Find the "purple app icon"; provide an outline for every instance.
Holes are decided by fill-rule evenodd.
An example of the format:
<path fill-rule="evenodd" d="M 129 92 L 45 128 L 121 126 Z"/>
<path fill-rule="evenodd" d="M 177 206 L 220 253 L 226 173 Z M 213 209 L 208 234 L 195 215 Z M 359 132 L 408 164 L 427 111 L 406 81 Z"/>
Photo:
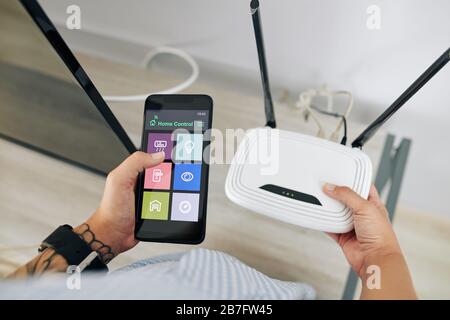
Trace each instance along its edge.
<path fill-rule="evenodd" d="M 199 194 L 179 193 L 174 193 L 172 199 L 171 220 L 180 221 L 185 221 L 196 222 L 198 221 L 199 207 Z"/>
<path fill-rule="evenodd" d="M 172 134 L 170 133 L 149 133 L 148 139 L 147 152 L 149 153 L 153 153 L 163 151 L 165 152 L 165 159 L 170 161 L 172 152 L 173 147 Z"/>

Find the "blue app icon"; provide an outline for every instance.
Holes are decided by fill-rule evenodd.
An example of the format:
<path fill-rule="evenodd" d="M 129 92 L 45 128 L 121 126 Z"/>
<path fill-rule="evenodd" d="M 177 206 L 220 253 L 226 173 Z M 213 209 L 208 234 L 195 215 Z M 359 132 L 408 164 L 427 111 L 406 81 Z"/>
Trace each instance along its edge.
<path fill-rule="evenodd" d="M 180 190 L 199 191 L 200 189 L 201 168 L 201 164 L 175 164 L 174 177 L 173 190 Z"/>

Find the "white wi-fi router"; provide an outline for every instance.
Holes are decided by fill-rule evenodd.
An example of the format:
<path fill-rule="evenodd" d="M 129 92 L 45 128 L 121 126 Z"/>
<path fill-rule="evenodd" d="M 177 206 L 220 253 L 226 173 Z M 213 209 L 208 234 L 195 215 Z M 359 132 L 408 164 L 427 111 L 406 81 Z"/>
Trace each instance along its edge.
<path fill-rule="evenodd" d="M 322 190 L 324 183 L 347 186 L 366 199 L 372 182 L 372 165 L 368 156 L 361 151 L 362 146 L 373 136 L 376 131 L 450 60 L 450 49 L 437 59 L 395 102 L 357 137 L 351 148 L 341 144 L 299 133 L 275 129 L 276 125 L 265 58 L 263 39 L 259 13 L 259 1 L 252 0 L 250 5 L 257 46 L 261 76 L 263 87 L 266 122 L 266 127 L 249 130 L 239 146 L 231 164 L 225 184 L 225 190 L 229 199 L 245 208 L 292 224 L 323 231 L 337 233 L 344 233 L 353 229 L 352 211 L 348 208 L 325 195 Z"/>

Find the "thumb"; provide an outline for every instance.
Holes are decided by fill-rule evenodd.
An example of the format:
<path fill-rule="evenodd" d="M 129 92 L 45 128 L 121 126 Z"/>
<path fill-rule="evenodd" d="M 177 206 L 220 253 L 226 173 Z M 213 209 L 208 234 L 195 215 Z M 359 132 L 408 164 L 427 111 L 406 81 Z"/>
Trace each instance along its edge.
<path fill-rule="evenodd" d="M 327 195 L 336 200 L 342 203 L 352 210 L 354 214 L 355 213 L 359 213 L 364 212 L 367 207 L 370 203 L 365 199 L 360 196 L 350 188 L 345 186 L 336 186 L 332 184 L 327 183 L 323 188 L 323 190 Z"/>
<path fill-rule="evenodd" d="M 115 169 L 114 168 L 114 173 L 119 179 L 124 180 L 132 179 L 136 178 L 138 174 L 147 168 L 152 167 L 157 165 L 163 161 L 165 156 L 164 152 L 161 152 L 150 154 L 139 151 L 137 151 L 130 156 L 126 159 Z"/>

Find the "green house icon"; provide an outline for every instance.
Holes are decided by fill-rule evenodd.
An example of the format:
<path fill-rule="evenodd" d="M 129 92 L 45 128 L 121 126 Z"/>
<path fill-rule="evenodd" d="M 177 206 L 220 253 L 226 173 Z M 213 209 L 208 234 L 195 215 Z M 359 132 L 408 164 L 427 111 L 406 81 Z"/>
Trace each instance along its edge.
<path fill-rule="evenodd" d="M 157 124 L 158 116 L 156 115 L 154 115 L 153 119 L 149 121 L 150 126 L 156 126 Z"/>

